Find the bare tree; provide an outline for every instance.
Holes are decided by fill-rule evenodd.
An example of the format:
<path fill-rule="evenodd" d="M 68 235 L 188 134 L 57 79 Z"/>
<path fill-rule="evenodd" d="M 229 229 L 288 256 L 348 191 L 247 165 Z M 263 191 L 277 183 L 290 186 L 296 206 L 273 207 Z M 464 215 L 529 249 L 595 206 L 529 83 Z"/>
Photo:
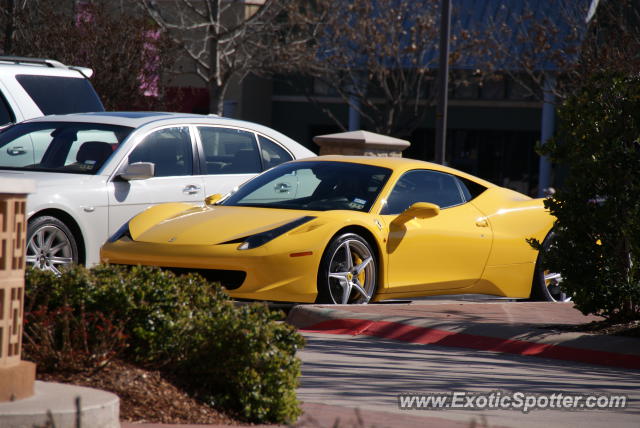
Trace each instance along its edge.
<path fill-rule="evenodd" d="M 361 117 L 364 127 L 386 134 L 405 136 L 425 122 L 426 116 L 432 109 L 436 93 L 433 81 L 438 64 L 439 20 L 439 0 L 354 0 L 347 2 L 335 2 L 330 0 L 292 1 L 287 10 L 290 25 L 308 36 L 314 42 L 290 44 L 296 48 L 283 53 L 285 58 L 280 61 L 280 72 L 310 77 L 328 93 L 337 96 Z M 467 52 L 481 52 L 481 42 L 472 31 L 462 31 L 453 41 L 451 63 L 466 60 Z M 322 109 L 344 131 L 346 125 L 323 100 L 321 94 L 315 93 L 309 84 L 304 89 L 308 98 Z"/>
<path fill-rule="evenodd" d="M 582 83 L 588 75 L 605 71 L 637 72 L 640 61 L 640 7 L 635 0 L 597 1 L 589 3 L 570 0 L 550 0 L 543 2 L 533 1 L 523 1 L 520 9 L 510 10 L 505 8 L 490 19 L 481 34 L 490 47 L 482 65 L 485 70 L 499 70 L 517 82 L 533 96 L 541 98 L 546 78 L 553 76 L 556 83 L 552 89 L 556 97 L 563 99 Z"/>
<path fill-rule="evenodd" d="M 10 46 L 10 50 L 5 50 L 5 54 L 51 58 L 70 64 L 91 67 L 94 71 L 92 82 L 107 109 L 115 110 L 156 109 L 173 107 L 162 97 L 161 78 L 164 69 L 163 58 L 170 56 L 164 54 L 170 47 L 158 34 L 156 27 L 140 14 L 131 13 L 130 9 L 114 7 L 108 0 L 77 4 L 75 0 L 69 0 L 63 4 L 41 0 L 19 1 L 20 7 L 14 10 L 15 24 L 11 43 L 7 43 L 5 31 L 4 47 Z"/>
<path fill-rule="evenodd" d="M 640 4 L 635 0 L 601 1 L 590 23 L 584 40 L 580 47 L 579 60 L 567 67 L 564 84 L 567 92 L 584 82 L 586 76 L 593 73 L 614 72 L 628 75 L 637 74 L 640 69 Z"/>
<path fill-rule="evenodd" d="M 195 73 L 205 83 L 209 90 L 209 113 L 222 114 L 225 94 L 233 78 L 243 78 L 254 70 L 261 69 L 272 57 L 272 42 L 281 9 L 280 2 L 275 0 L 255 1 L 252 6 L 247 2 L 237 2 L 225 0 L 138 0 L 152 18 L 195 64 Z"/>

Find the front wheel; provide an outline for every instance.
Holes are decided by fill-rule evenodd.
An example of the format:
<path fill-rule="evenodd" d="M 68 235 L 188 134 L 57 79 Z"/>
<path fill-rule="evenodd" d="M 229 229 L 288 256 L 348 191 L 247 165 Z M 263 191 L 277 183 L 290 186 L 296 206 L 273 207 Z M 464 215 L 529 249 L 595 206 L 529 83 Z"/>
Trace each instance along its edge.
<path fill-rule="evenodd" d="M 27 229 L 26 264 L 39 269 L 52 271 L 59 276 L 61 267 L 78 263 L 79 258 L 76 240 L 70 229 L 61 221 L 57 218 L 50 216 L 43 216 L 30 221 Z"/>
<path fill-rule="evenodd" d="M 538 257 L 536 264 L 531 293 L 531 300 L 539 301 L 562 302 L 567 302 L 571 300 L 571 297 L 567 295 L 561 286 L 562 281 L 562 277 L 560 273 L 551 271 L 545 264 L 543 255 L 554 245 L 555 234 L 551 231 L 543 242 L 541 251 Z"/>
<path fill-rule="evenodd" d="M 377 289 L 377 263 L 375 255 L 369 243 L 359 235 L 352 233 L 347 233 L 333 239 L 324 252 L 320 265 L 318 275 L 318 292 L 317 303 L 340 304 L 365 304 L 370 301 Z"/>

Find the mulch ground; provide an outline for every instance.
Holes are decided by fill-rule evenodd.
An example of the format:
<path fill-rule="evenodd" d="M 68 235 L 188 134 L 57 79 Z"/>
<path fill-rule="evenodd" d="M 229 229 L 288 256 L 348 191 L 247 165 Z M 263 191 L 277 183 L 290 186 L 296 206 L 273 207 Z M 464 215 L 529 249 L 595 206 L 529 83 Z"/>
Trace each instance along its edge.
<path fill-rule="evenodd" d="M 546 327 L 558 330 L 567 331 L 582 332 L 595 334 L 611 335 L 633 337 L 640 337 L 640 320 L 625 322 L 621 323 L 606 320 L 602 321 L 596 321 L 585 324 L 575 325 L 551 325 Z"/>
<path fill-rule="evenodd" d="M 120 400 L 120 417 L 121 421 L 178 424 L 182 423 L 197 424 L 218 424 L 237 425 L 239 422 L 209 406 L 189 396 L 186 392 L 172 384 L 159 371 L 149 371 L 119 360 L 114 360 L 101 369 L 93 373 L 44 373 L 37 376 L 39 380 L 72 384 L 99 389 L 111 392 L 119 396 Z"/>

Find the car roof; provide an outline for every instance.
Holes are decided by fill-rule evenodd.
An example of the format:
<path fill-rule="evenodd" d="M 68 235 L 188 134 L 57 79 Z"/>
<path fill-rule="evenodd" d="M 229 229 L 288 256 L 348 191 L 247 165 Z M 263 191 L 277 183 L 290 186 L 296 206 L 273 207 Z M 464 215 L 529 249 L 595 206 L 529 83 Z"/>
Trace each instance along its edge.
<path fill-rule="evenodd" d="M 29 122 L 71 122 L 94 123 L 126 126 L 136 128 L 155 122 L 166 122 L 169 124 L 183 122 L 198 123 L 196 122 L 224 124 L 254 128 L 267 128 L 257 124 L 239 120 L 213 115 L 205 115 L 184 113 L 164 112 L 124 111 L 106 111 L 104 112 L 77 113 L 62 115 L 50 115 L 29 120 Z"/>
<path fill-rule="evenodd" d="M 456 169 L 442 165 L 430 162 L 408 158 L 396 157 L 357 156 L 331 155 L 318 156 L 319 157 L 296 160 L 292 162 L 315 161 L 331 161 L 356 163 L 383 167 L 402 172 L 417 169 L 428 169 L 456 175 L 476 182 L 488 188 L 497 187 L 496 185 L 480 178 Z"/>

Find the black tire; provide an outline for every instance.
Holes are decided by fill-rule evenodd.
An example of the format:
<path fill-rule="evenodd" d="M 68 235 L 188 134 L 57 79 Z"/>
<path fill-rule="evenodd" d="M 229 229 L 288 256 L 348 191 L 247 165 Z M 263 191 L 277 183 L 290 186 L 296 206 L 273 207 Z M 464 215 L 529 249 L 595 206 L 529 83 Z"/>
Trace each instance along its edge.
<path fill-rule="evenodd" d="M 79 259 L 78 245 L 75 237 L 67 225 L 57 218 L 50 216 L 41 216 L 29 221 L 27 229 L 26 246 L 26 261 L 28 265 L 45 270 L 49 270 L 59 275 L 62 267 L 78 263 Z"/>
<path fill-rule="evenodd" d="M 377 291 L 377 261 L 375 253 L 368 242 L 359 235 L 352 233 L 346 233 L 333 238 L 325 250 L 320 263 L 317 280 L 318 295 L 315 303 L 332 304 L 367 304 Z"/>
<path fill-rule="evenodd" d="M 542 244 L 542 249 L 537 259 L 533 279 L 530 300 L 535 301 L 562 302 L 567 302 L 572 299 L 564 292 L 560 286 L 562 279 L 561 274 L 548 271 L 543 264 L 543 255 L 553 244 L 555 236 L 554 232 L 550 232 L 546 237 Z"/>

